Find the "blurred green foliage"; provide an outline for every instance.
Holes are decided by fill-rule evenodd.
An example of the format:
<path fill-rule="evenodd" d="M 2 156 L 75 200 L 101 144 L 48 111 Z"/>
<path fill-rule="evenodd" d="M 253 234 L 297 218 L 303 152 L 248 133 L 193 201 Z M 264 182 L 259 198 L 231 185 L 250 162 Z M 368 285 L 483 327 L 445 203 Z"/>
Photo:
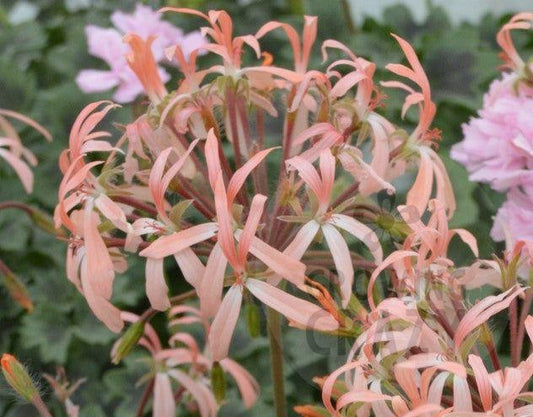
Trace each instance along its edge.
<path fill-rule="evenodd" d="M 302 28 L 301 12 L 319 16 L 319 42 L 330 37 L 342 41 L 358 54 L 378 63 L 378 81 L 391 78 L 383 67 L 390 62 L 400 62 L 404 57 L 389 33 L 394 32 L 410 41 L 418 52 L 431 83 L 438 110 L 434 125 L 443 131 L 440 151 L 450 172 L 458 200 L 458 210 L 452 225 L 468 228 L 479 238 L 482 257 L 503 248 L 492 243 L 488 236 L 494 215 L 503 198 L 486 188 L 469 182 L 465 170 L 447 157 L 450 147 L 461 139 L 461 127 L 481 106 L 483 92 L 497 75 L 498 58 L 494 35 L 508 16 L 486 16 L 477 27 L 467 23 L 453 27 L 443 9 L 432 8 L 427 21 L 417 25 L 406 6 L 388 8 L 379 22 L 367 17 L 359 27 L 350 26 L 342 1 L 240 0 L 169 0 L 168 4 L 208 9 L 223 8 L 231 12 L 238 33 L 253 33 L 268 20 L 282 20 Z M 67 280 L 64 272 L 65 242 L 53 239 L 37 228 L 20 212 L 4 209 L 0 214 L 0 256 L 27 285 L 36 305 L 33 314 L 27 314 L 11 300 L 0 285 L 0 352 L 13 352 L 32 369 L 53 373 L 56 365 L 63 365 L 72 379 L 89 378 L 73 399 L 82 405 L 82 417 L 133 417 L 141 389 L 134 384 L 145 369 L 139 352 L 119 366 L 110 365 L 109 350 L 115 337 L 93 318 L 84 300 Z M 109 17 L 118 3 L 104 0 L 67 0 L 11 1 L 1 0 L 0 5 L 0 106 L 27 114 L 46 126 L 55 138 L 51 145 L 29 129 L 21 132 L 28 146 L 34 150 L 40 162 L 36 170 L 36 186 L 33 195 L 25 196 L 21 185 L 6 164 L 0 164 L 0 201 L 18 199 L 51 213 L 55 204 L 60 175 L 57 163 L 58 154 L 66 145 L 71 124 L 84 105 L 96 99 L 109 98 L 112 94 L 84 95 L 73 80 L 80 69 L 101 67 L 102 63 L 87 55 L 84 25 L 110 26 Z M 302 332 L 289 329 L 286 333 L 286 365 L 288 403 L 292 405 L 319 400 L 319 391 L 309 383 L 312 376 L 325 374 L 342 359 L 347 347 L 328 340 L 312 338 L 320 349 L 301 343 Z M 271 415 L 272 395 L 269 381 L 268 346 L 265 338 L 249 339 L 243 320 L 235 337 L 233 355 L 256 376 L 263 390 L 260 402 L 252 411 L 244 411 L 233 388 L 228 395 L 228 402 L 221 410 L 221 416 Z M 143 265 L 132 258 L 130 271 L 117 279 L 116 303 L 129 310 L 140 311 L 145 307 Z M 282 31 L 275 31 L 261 42 L 265 51 L 275 51 L 276 65 L 291 66 L 292 53 Z M 387 91 L 391 98 L 384 114 L 400 123 L 411 125 L 417 117 L 413 109 L 401 123 L 400 113 L 403 96 L 396 91 Z M 0 390 L 0 415 L 10 417 L 33 415 L 31 410 L 15 402 L 5 390 Z M 188 32 L 202 23 L 197 18 L 172 16 L 172 20 Z M 452 256 L 459 264 L 470 260 L 461 246 L 452 248 Z M 525 37 L 518 37 L 519 47 L 531 53 L 533 43 Z M 317 42 L 311 66 L 323 68 Z M 125 108 L 115 113 L 115 120 L 127 120 L 132 110 Z M 133 9 L 135 2 L 128 0 L 119 3 L 123 10 Z M 144 2 L 158 8 L 163 2 Z M 45 398 L 51 398 L 50 389 L 44 388 Z M 63 415 L 56 403 L 54 410 L 57 416 Z"/>

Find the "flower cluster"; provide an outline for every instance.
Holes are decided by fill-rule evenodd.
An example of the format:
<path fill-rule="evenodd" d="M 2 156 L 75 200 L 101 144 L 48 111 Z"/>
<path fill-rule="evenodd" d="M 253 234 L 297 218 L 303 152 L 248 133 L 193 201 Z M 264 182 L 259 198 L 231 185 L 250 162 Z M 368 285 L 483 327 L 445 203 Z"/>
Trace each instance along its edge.
<path fill-rule="evenodd" d="M 141 83 L 127 64 L 128 47 L 123 41 L 123 36 L 128 33 L 134 33 L 141 38 L 151 44 L 151 48 L 157 63 L 165 61 L 164 49 L 175 44 L 180 44 L 186 56 L 207 42 L 199 31 L 194 31 L 186 34 L 179 28 L 166 21 L 161 20 L 162 15 L 156 12 L 148 6 L 138 4 L 132 14 L 127 14 L 121 11 L 115 11 L 110 18 L 115 28 L 104 28 L 92 25 L 87 26 L 85 30 L 90 54 L 102 60 L 109 66 L 110 70 L 82 70 L 77 77 L 76 81 L 81 90 L 87 93 L 104 91 L 117 87 L 113 99 L 118 102 L 123 103 L 131 102 L 139 95 L 143 93 L 143 88 Z M 162 68 L 158 66 L 159 75 L 164 83 L 170 79 L 170 75 Z"/>
<path fill-rule="evenodd" d="M 523 358 L 523 346 L 526 333 L 533 347 L 533 316 L 528 315 L 533 295 L 531 289 L 522 285 L 518 272 L 518 265 L 531 271 L 533 248 L 524 249 L 522 243 L 500 261 L 479 261 L 467 268 L 456 268 L 446 255 L 451 238 L 456 233 L 477 256 L 476 240 L 465 230 L 448 230 L 443 207 L 437 200 L 433 200 L 431 217 L 426 225 L 420 221 L 410 222 L 413 231 L 406 239 L 402 248 L 392 254 L 373 272 L 368 289 L 368 301 L 371 311 L 362 310 L 364 330 L 352 347 L 347 363 L 327 377 L 315 380 L 322 386 L 324 406 L 333 416 L 347 415 L 368 416 L 372 412 L 377 416 L 511 416 L 529 416 L 533 411 L 527 400 L 533 394 L 527 390 L 533 374 L 533 354 Z M 510 321 L 511 365 L 504 367 L 498 355 L 493 333 L 488 324 L 489 318 L 504 310 L 508 310 Z M 395 295 L 385 299 L 378 304 L 373 301 L 373 287 L 385 269 L 389 269 Z M 478 288 L 485 285 L 498 287 L 499 294 L 486 297 L 470 307 L 462 295 L 466 289 Z M 315 416 L 310 405 L 299 410 L 303 416 Z M 413 216 L 408 207 L 399 207 L 402 216 Z M 524 299 L 520 313 L 518 308 L 520 298 Z M 337 380 L 341 375 L 345 375 L 344 381 Z"/>
<path fill-rule="evenodd" d="M 497 214 L 491 236 L 496 240 L 506 240 L 511 243 L 522 239 L 533 240 L 533 227 L 530 220 L 533 215 L 533 127 L 530 115 L 533 110 L 533 68 L 530 62 L 526 63 L 520 58 L 512 42 L 511 33 L 512 29 L 531 29 L 532 13 L 517 14 L 508 24 L 503 26 L 498 35 L 497 40 L 503 51 L 502 55 L 506 63 L 505 68 L 511 71 L 503 74 L 501 78 L 493 81 L 484 98 L 483 109 L 479 111 L 479 116 L 463 126 L 464 140 L 453 147 L 451 154 L 453 158 L 463 164 L 469 171 L 471 180 L 489 183 L 495 190 L 507 192 L 507 200 Z"/>
<path fill-rule="evenodd" d="M 181 70 L 178 84 L 167 90 L 151 33 L 127 33 L 123 40 L 129 49 L 125 62 L 149 99 L 144 113 L 126 125 L 119 125 L 120 139 L 99 127 L 117 105 L 106 100 L 89 104 L 78 115 L 58 164 L 63 175 L 54 214 L 55 227 L 67 234 L 66 276 L 85 298 L 96 317 L 117 334 L 130 324 L 113 348 L 112 357 L 116 364 L 138 344 L 149 352 L 151 368 L 138 414 L 142 416 L 153 392 L 152 416 L 175 417 L 178 405 L 198 411 L 202 417 L 215 416 L 224 398 L 227 375 L 233 378 L 247 408 L 256 401 L 259 389 L 251 374 L 228 356 L 241 310 L 245 310 L 251 336 L 259 331 L 260 306 L 266 307 L 274 368 L 282 315 L 295 327 L 356 340 L 346 364 L 326 378 L 320 378 L 325 409 L 314 405 L 296 407 L 301 415 L 460 416 L 482 415 L 529 416 L 527 384 L 533 374 L 533 356 L 523 351 L 524 339 L 533 338 L 533 319 L 529 314 L 533 293 L 522 280 L 530 272 L 533 246 L 518 241 L 500 260 L 478 261 L 468 267 L 456 267 L 446 254 L 455 235 L 478 257 L 476 240 L 467 230 L 447 228 L 456 204 L 449 176 L 435 148 L 441 134 L 431 126 L 437 109 L 432 100 L 429 81 L 410 43 L 394 35 L 408 63 L 386 65 L 398 79 L 375 83 L 376 64 L 358 56 L 338 41 L 328 40 L 321 44 L 326 70 L 308 68 L 317 33 L 317 19 L 306 15 L 301 36 L 291 25 L 275 21 L 264 24 L 255 34 L 234 36 L 232 18 L 224 11 L 201 12 L 182 8 L 161 9 L 200 18 L 208 25 L 201 30 L 211 42 L 191 50 L 170 36 L 165 53 Z M 145 261 L 145 289 L 151 307 L 140 315 L 124 311 L 113 300 L 114 281 L 128 269 L 128 261 L 136 255 Z M 413 129 L 402 129 L 379 112 L 384 97 L 381 87 L 401 89 L 407 93 L 401 116 L 415 106 L 419 121 Z M 375 203 L 377 192 L 395 193 L 395 180 L 412 168 L 417 173 L 397 219 Z M 502 367 L 488 319 L 505 309 L 510 314 L 511 366 Z M 275 56 L 261 49 L 261 39 L 280 29 L 286 35 L 295 55 L 292 69 L 275 66 Z M 464 291 L 486 285 L 499 292 L 470 306 Z M 169 339 L 162 341 L 150 319 L 166 311 Z M 202 50 L 218 56 L 219 64 L 197 70 L 197 58 Z M 169 291 L 169 279 L 180 280 L 192 290 L 176 295 Z M 366 280 L 367 300 L 359 300 L 353 290 L 356 279 Z M 378 227 L 398 237 L 396 242 L 379 241 Z M 114 23 L 126 31 L 131 18 L 116 13 Z M 167 277 L 165 264 L 176 263 L 180 276 Z M 204 339 L 193 337 L 192 326 L 200 327 Z M 76 415 L 79 408 L 64 400 L 65 407 Z M 151 15 L 160 31 L 170 27 Z M 115 61 L 124 51 L 108 51 Z M 276 402 L 284 395 L 278 385 Z M 135 16 L 148 12 L 139 7 Z M 515 63 L 511 48 L 507 56 Z M 128 86 L 125 94 L 136 95 Z M 278 367 L 273 375 L 284 375 Z M 336 381 L 344 373 L 346 382 Z"/>

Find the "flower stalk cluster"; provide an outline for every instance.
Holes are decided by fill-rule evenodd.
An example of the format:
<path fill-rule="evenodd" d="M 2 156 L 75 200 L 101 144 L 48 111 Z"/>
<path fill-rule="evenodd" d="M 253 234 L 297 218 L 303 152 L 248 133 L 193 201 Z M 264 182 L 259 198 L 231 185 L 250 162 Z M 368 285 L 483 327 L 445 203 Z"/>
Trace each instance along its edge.
<path fill-rule="evenodd" d="M 301 405 L 294 410 L 302 416 L 525 416 L 533 414 L 528 385 L 533 373 L 533 357 L 525 347 L 533 337 L 533 318 L 529 315 L 533 294 L 526 277 L 531 277 L 533 241 L 517 240 L 500 259 L 479 260 L 467 267 L 456 266 L 447 254 L 450 244 L 464 245 L 478 258 L 477 240 L 466 230 L 447 227 L 457 205 L 450 180 L 436 147 L 441 133 L 431 126 L 437 109 L 431 98 L 430 83 L 411 44 L 394 34 L 407 62 L 386 65 L 395 78 L 378 84 L 374 78 L 376 66 L 333 39 L 320 45 L 325 64 L 323 70 L 308 68 L 317 35 L 317 18 L 305 16 L 302 33 L 283 22 L 267 22 L 254 34 L 234 35 L 234 23 L 225 11 L 202 12 L 183 8 L 164 8 L 159 13 L 178 13 L 203 20 L 206 43 L 186 51 L 180 43 L 166 45 L 165 54 L 180 70 L 178 83 L 165 86 L 153 45 L 158 42 L 152 33 L 128 33 L 122 38 L 129 48 L 125 61 L 148 99 L 142 114 L 121 128 L 118 140 L 100 126 L 118 105 L 104 100 L 87 105 L 77 117 L 59 161 L 62 176 L 53 225 L 67 238 L 66 276 L 85 298 L 94 315 L 116 334 L 132 323 L 112 349 L 112 362 L 119 363 L 137 344 L 148 352 L 151 367 L 138 415 L 151 403 L 153 417 L 175 417 L 178 407 L 197 412 L 203 417 L 216 416 L 229 384 L 236 384 L 245 407 L 252 407 L 259 395 L 259 387 L 251 373 L 231 358 L 231 342 L 240 316 L 246 315 L 251 335 L 260 334 L 260 307 L 267 307 L 276 415 L 286 415 L 283 387 L 281 317 L 292 326 L 354 341 L 345 365 L 327 376 L 314 379 L 322 388 L 323 405 Z M 136 255 L 145 261 L 145 292 L 151 308 L 135 315 L 113 302 L 114 281 L 128 270 L 128 260 Z M 385 87 L 407 92 L 401 116 L 414 107 L 419 112 L 415 128 L 404 129 L 381 114 Z M 293 51 L 294 64 L 291 69 L 277 66 L 275 53 L 261 49 L 261 41 L 273 31 L 284 31 Z M 509 314 L 511 364 L 504 364 L 498 355 L 496 338 L 488 320 L 504 310 Z M 376 204 L 377 193 L 394 194 L 396 180 L 413 169 L 416 176 L 403 204 L 388 212 Z M 524 26 L 530 15 L 515 18 L 499 37 L 509 62 L 527 74 L 505 30 Z M 150 320 L 159 312 L 166 312 L 169 338 L 163 341 Z M 473 304 L 468 301 L 467 290 L 486 286 L 495 293 Z M 170 280 L 183 280 L 192 290 L 176 295 L 169 290 Z M 202 68 L 200 55 L 207 52 L 218 57 L 216 65 Z M 364 280 L 366 297 L 358 298 L 353 289 L 357 279 Z M 165 266 L 174 262 L 181 275 L 168 277 Z M 382 229 L 393 237 L 392 243 L 380 237 Z M 193 326 L 205 336 L 193 338 Z"/>

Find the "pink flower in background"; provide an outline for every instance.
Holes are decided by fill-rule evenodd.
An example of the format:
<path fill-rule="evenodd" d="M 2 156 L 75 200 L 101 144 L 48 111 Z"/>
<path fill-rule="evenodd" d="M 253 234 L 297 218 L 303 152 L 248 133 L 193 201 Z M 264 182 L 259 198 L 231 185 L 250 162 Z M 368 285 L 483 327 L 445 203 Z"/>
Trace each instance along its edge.
<path fill-rule="evenodd" d="M 491 233 L 493 239 L 498 241 L 505 240 L 509 241 L 511 247 L 518 240 L 533 241 L 533 187 L 527 187 L 524 192 L 517 188 L 511 189 L 507 195 L 507 200 L 498 211 Z"/>
<path fill-rule="evenodd" d="M 81 90 L 86 93 L 105 91 L 117 87 L 113 99 L 118 102 L 124 103 L 132 101 L 144 91 L 142 84 L 128 65 L 125 57 L 130 51 L 129 46 L 123 42 L 123 36 L 128 33 L 134 33 L 146 41 L 150 36 L 154 37 L 152 49 L 156 62 L 160 63 L 165 59 L 164 52 L 165 48 L 180 44 L 186 56 L 207 42 L 198 30 L 185 35 L 182 30 L 168 22 L 161 20 L 162 15 L 156 12 L 149 7 L 139 4 L 131 15 L 120 11 L 113 12 L 111 19 L 115 28 L 102 28 L 97 26 L 89 25 L 85 28 L 90 54 L 105 61 L 110 68 L 109 70 L 83 70 L 78 74 L 76 81 Z M 162 68 L 158 66 L 160 78 L 165 84 L 170 78 L 169 74 Z"/>
<path fill-rule="evenodd" d="M 485 96 L 483 109 L 479 111 L 479 117 L 471 119 L 468 124 L 463 125 L 464 140 L 452 148 L 451 156 L 466 167 L 470 174 L 470 180 L 489 183 L 495 190 L 504 191 L 514 186 L 533 184 L 533 120 L 531 116 L 533 109 L 533 90 L 521 83 L 516 85 L 517 79 L 516 74 L 503 74 L 501 79 L 493 81 L 488 92 Z"/>

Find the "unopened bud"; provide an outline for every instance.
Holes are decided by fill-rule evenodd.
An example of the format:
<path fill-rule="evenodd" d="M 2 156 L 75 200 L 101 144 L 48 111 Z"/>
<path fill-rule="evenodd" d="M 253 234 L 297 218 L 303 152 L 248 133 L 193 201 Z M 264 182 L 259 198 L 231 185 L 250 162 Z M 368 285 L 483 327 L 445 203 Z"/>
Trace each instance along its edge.
<path fill-rule="evenodd" d="M 248 328 L 249 333 L 252 338 L 260 337 L 260 315 L 259 308 L 254 302 L 250 302 L 245 305 L 245 310 L 246 320 Z"/>
<path fill-rule="evenodd" d="M 30 402 L 34 401 L 39 395 L 38 391 L 27 371 L 23 365 L 12 355 L 5 353 L 2 355 L 1 362 L 2 372 L 6 380 L 16 393 L 26 400 Z"/>
<path fill-rule="evenodd" d="M 4 278 L 4 284 L 10 295 L 13 299 L 29 312 L 33 310 L 34 306 L 28 291 L 24 284 L 22 282 L 15 274 L 10 271 L 5 271 L 7 272 L 3 274 Z"/>
<path fill-rule="evenodd" d="M 144 333 L 145 322 L 143 320 L 139 320 L 131 325 L 126 331 L 122 337 L 118 340 L 117 344 L 113 350 L 112 357 L 112 363 L 117 364 L 121 362 L 132 350 L 137 344 L 140 339 Z"/>
<path fill-rule="evenodd" d="M 224 401 L 226 394 L 226 383 L 225 374 L 223 369 L 218 362 L 214 362 L 211 372 L 211 383 L 213 392 L 216 400 L 219 404 Z"/>
<path fill-rule="evenodd" d="M 331 414 L 324 408 L 319 406 L 311 405 L 305 405 L 301 406 L 295 406 L 294 409 L 295 412 L 302 417 L 329 417 Z"/>

